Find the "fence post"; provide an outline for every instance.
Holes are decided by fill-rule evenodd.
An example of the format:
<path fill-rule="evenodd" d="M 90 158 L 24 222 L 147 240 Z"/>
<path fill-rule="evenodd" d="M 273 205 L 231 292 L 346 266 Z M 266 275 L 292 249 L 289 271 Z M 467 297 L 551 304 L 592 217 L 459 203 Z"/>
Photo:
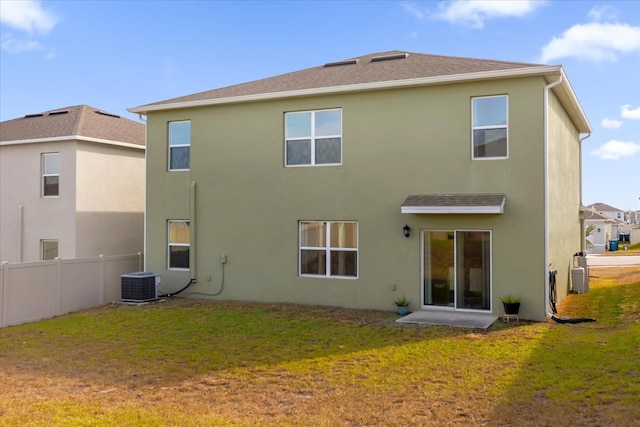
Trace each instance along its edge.
<path fill-rule="evenodd" d="M 61 261 L 62 259 L 59 257 L 55 257 L 56 267 L 56 278 L 55 301 L 55 314 L 56 316 L 61 314 L 61 278 L 62 274 Z"/>
<path fill-rule="evenodd" d="M 6 326 L 8 322 L 6 318 L 7 314 L 8 294 L 8 289 L 9 285 L 8 281 L 9 275 L 8 273 L 9 269 L 9 264 L 6 260 L 1 262 L 2 267 L 1 268 L 3 277 L 0 281 L 0 327 Z"/>
<path fill-rule="evenodd" d="M 105 304 L 105 297 L 106 277 L 105 279 L 106 271 L 106 262 L 104 254 L 100 254 L 99 257 L 100 262 L 99 283 L 99 305 Z"/>

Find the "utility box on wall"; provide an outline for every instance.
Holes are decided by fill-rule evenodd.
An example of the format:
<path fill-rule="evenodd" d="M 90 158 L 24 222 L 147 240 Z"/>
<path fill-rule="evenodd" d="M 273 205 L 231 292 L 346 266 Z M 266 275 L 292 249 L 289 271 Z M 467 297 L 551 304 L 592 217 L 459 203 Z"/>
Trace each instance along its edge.
<path fill-rule="evenodd" d="M 135 302 L 142 302 L 156 300 L 158 297 L 161 280 L 161 276 L 150 272 L 136 272 L 127 274 L 121 275 L 121 297 L 122 301 Z"/>

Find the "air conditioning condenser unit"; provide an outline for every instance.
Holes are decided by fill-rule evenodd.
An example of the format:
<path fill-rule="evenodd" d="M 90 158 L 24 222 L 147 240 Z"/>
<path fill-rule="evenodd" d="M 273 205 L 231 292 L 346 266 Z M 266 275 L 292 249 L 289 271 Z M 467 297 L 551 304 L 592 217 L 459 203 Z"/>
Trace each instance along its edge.
<path fill-rule="evenodd" d="M 154 300 L 158 298 L 159 291 L 161 280 L 161 276 L 151 272 L 135 272 L 121 275 L 121 297 L 122 301 L 131 302 L 144 302 Z"/>

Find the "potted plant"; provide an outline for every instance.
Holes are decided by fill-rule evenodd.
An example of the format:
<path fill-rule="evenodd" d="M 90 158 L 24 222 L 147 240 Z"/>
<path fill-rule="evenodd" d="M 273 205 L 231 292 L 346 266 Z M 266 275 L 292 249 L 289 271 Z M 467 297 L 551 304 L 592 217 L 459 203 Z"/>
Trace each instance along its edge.
<path fill-rule="evenodd" d="M 404 296 L 401 297 L 398 297 L 394 299 L 394 303 L 397 307 L 397 312 L 401 315 L 405 315 L 409 314 L 409 308 L 408 308 L 411 302 L 412 301 Z"/>
<path fill-rule="evenodd" d="M 521 297 L 508 294 L 500 298 L 503 304 L 505 314 L 510 315 L 518 315 L 519 309 L 521 302 Z"/>

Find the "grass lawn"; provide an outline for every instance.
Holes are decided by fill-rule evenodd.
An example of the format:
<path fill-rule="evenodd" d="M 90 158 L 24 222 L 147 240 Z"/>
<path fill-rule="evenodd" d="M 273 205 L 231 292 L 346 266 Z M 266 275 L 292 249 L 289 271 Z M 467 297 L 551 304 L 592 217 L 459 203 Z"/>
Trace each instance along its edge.
<path fill-rule="evenodd" d="M 288 305 L 196 301 L 177 298 L 140 307 L 110 305 L 31 324 L 0 329 L 0 426 L 52 425 L 141 425 L 145 426 L 252 425 L 414 425 L 625 426 L 640 425 L 640 267 L 591 269 L 590 293 L 569 296 L 560 307 L 560 315 L 597 318 L 597 322 L 565 325 L 550 323 L 495 324 L 488 331 L 439 327 L 397 326 L 394 313 Z"/>

